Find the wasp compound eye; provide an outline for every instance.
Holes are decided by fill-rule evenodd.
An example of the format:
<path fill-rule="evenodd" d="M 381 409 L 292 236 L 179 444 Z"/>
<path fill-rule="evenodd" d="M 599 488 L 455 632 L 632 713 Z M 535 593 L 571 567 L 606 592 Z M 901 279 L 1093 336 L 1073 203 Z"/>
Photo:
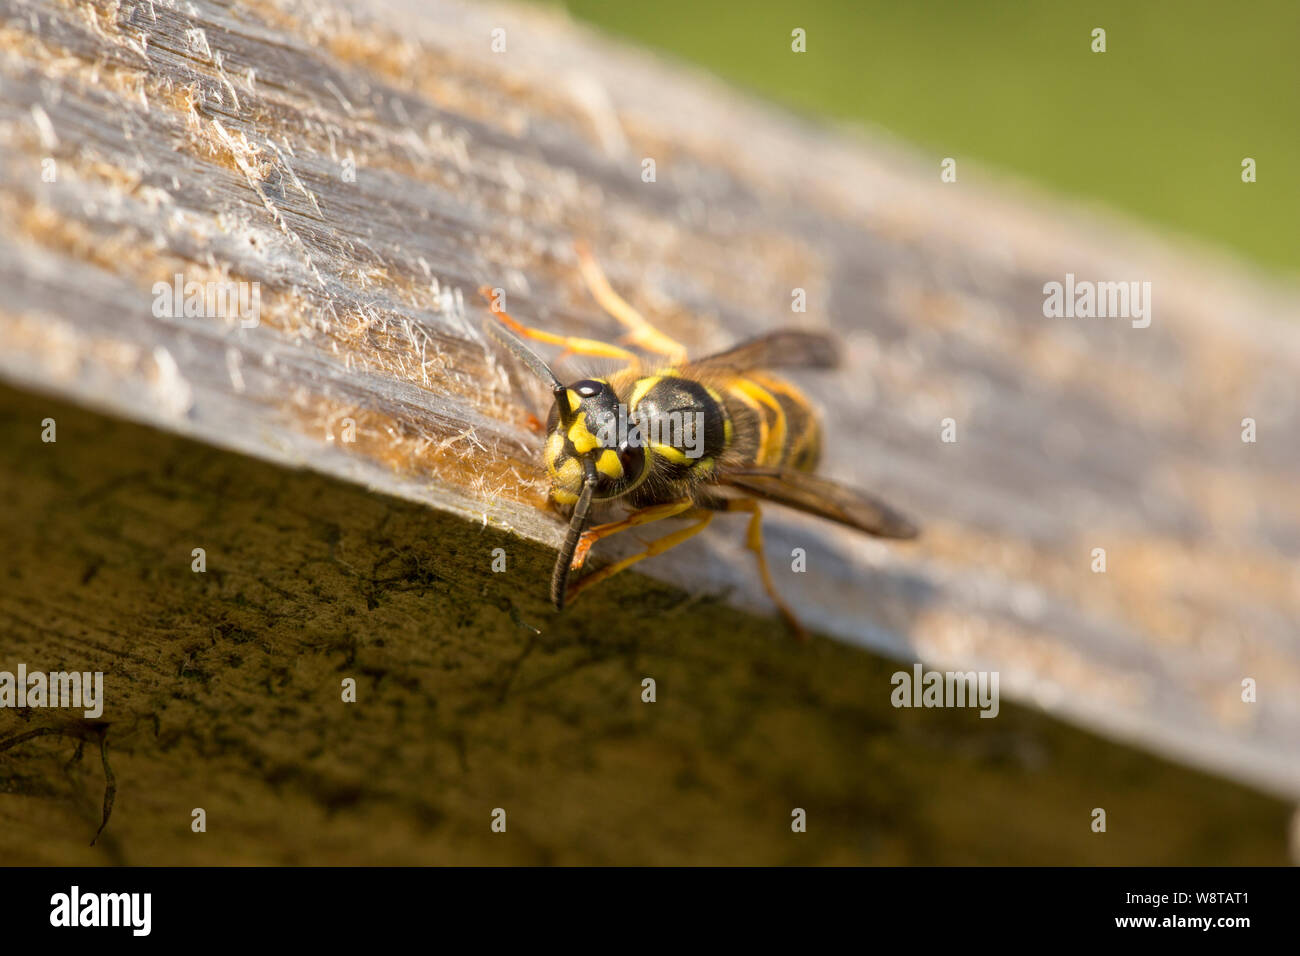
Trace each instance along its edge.
<path fill-rule="evenodd" d="M 594 497 L 603 499 L 621 496 L 640 483 L 645 476 L 648 464 L 647 453 L 642 445 L 623 442 L 615 447 L 605 448 L 594 460 L 599 475 Z"/>
<path fill-rule="evenodd" d="M 617 451 L 625 478 L 634 478 L 640 476 L 645 466 L 645 450 L 639 441 L 634 444 L 630 443 L 622 445 Z"/>

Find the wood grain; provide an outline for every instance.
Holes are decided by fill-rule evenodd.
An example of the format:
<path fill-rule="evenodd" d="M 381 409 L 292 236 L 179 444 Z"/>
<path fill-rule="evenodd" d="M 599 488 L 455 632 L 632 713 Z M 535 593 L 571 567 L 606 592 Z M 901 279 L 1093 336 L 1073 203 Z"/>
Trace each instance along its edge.
<path fill-rule="evenodd" d="M 896 664 L 823 638 L 799 646 L 769 620 L 644 579 L 614 579 L 578 613 L 557 615 L 525 580 L 546 575 L 552 552 L 517 536 L 310 472 L 295 471 L 0 386 L 0 541 L 0 620 L 5 621 L 0 667 L 104 670 L 106 707 L 98 721 L 49 709 L 0 710 L 0 742 L 37 728 L 60 731 L 0 751 L 0 859 L 11 864 L 456 864 L 1285 863 L 1286 803 L 1119 746 L 1004 700 L 997 720 L 972 711 L 895 709 L 889 702 Z M 97 745 L 102 734 L 117 786 L 112 816 L 94 848 L 105 786 Z M 58 442 L 45 444 L 34 425 L 47 416 L 58 421 Z M 1108 810 L 1108 833 L 1091 832 L 1091 808 Z M 807 833 L 790 832 L 796 806 L 808 814 Z M 496 547 L 507 553 L 507 572 L 489 572 Z M 191 832 L 193 809 L 206 811 L 206 833 Z M 343 703 L 342 680 L 357 681 L 356 703 Z M 191 570 L 194 547 L 206 549 L 206 572 Z M 495 808 L 506 810 L 506 833 L 489 828 Z M 642 702 L 644 679 L 656 681 L 656 702 Z"/>

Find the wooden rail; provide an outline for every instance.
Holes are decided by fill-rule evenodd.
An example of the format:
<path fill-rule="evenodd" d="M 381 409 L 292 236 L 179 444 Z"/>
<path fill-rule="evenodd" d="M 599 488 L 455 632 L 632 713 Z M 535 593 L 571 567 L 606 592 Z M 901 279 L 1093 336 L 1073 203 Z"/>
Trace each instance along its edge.
<path fill-rule="evenodd" d="M 562 527 L 546 506 L 538 438 L 526 426 L 541 396 L 482 336 L 478 285 L 505 289 L 513 313 L 541 326 L 599 337 L 614 334 L 577 275 L 574 240 L 589 242 L 618 289 L 672 335 L 703 351 L 782 324 L 833 331 L 843 340 L 844 370 L 799 380 L 826 410 L 828 475 L 879 493 L 922 519 L 926 533 L 915 545 L 886 545 L 773 511 L 767 539 L 780 587 L 812 628 L 841 642 L 944 669 L 998 670 L 1007 695 L 1036 709 L 1290 799 L 1300 795 L 1300 295 L 1215 256 L 981 176 L 960 159 L 957 183 L 940 181 L 940 160 L 795 119 L 534 9 L 436 2 L 0 3 L 0 375 L 14 385 L 281 466 L 299 467 L 473 522 L 531 570 L 506 572 L 538 631 L 575 626 L 545 611 L 545 560 Z M 696 597 L 770 615 L 736 524 L 720 519 L 709 533 L 643 571 Z M 1085 282 L 1150 282 L 1150 319 L 1044 316 L 1044 285 Z M 177 282 L 257 291 L 242 314 L 223 314 L 210 298 L 195 316 L 174 301 Z M 648 583 L 634 576 L 597 612 L 646 615 L 647 630 L 682 624 L 635 602 Z M 54 633 L 75 663 L 75 628 L 27 617 L 15 654 Z M 489 548 L 460 555 L 486 593 L 498 593 Z M 792 573 L 785 555 L 804 548 L 808 573 Z M 1245 679 L 1257 682 L 1257 701 L 1242 702 Z M 1253 419 L 1257 441 L 1243 442 L 1243 419 Z M 218 508 L 204 523 L 235 522 Z"/>

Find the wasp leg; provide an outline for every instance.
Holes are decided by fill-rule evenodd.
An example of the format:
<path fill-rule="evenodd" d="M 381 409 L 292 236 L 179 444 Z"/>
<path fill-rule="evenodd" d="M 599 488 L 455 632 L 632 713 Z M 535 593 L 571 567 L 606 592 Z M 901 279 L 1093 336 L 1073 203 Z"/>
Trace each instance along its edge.
<path fill-rule="evenodd" d="M 630 333 L 625 340 L 650 352 L 666 356 L 675 364 L 683 364 L 687 359 L 687 350 L 685 346 L 658 330 L 614 290 L 585 242 L 579 240 L 575 244 L 580 270 L 588 289 L 599 304 L 613 317 L 629 329 Z"/>
<path fill-rule="evenodd" d="M 661 554 L 680 544 L 704 530 L 712 520 L 714 513 L 701 509 L 693 509 L 682 513 L 684 517 L 695 518 L 695 523 L 683 529 L 673 532 L 650 543 L 644 551 L 637 553 L 596 571 L 579 580 L 570 586 L 567 599 L 570 603 L 583 591 L 630 567 L 643 559 Z"/>
<path fill-rule="evenodd" d="M 808 640 L 808 634 L 791 609 L 779 595 L 774 585 L 764 550 L 762 530 L 762 514 L 759 502 L 755 499 L 732 498 L 711 500 L 707 506 L 729 512 L 747 512 L 751 514 L 746 537 L 746 546 L 756 557 L 764 589 L 793 633 L 796 639 L 802 642 Z"/>
<path fill-rule="evenodd" d="M 578 571 L 584 566 L 590 549 L 595 543 L 604 538 L 628 529 L 678 515 L 692 507 L 694 503 L 690 498 L 685 500 L 646 507 L 632 512 L 621 520 L 600 525 L 590 528 L 581 535 L 571 563 L 571 571 Z"/>
<path fill-rule="evenodd" d="M 592 339 L 555 334 L 526 326 L 511 317 L 508 313 L 495 307 L 493 291 L 489 286 L 482 286 L 479 290 L 480 295 L 488 302 L 490 311 L 503 324 L 519 336 L 550 344 L 563 346 L 567 352 L 590 356 L 620 360 L 634 368 L 639 367 L 639 360 L 635 353 L 615 345 Z"/>

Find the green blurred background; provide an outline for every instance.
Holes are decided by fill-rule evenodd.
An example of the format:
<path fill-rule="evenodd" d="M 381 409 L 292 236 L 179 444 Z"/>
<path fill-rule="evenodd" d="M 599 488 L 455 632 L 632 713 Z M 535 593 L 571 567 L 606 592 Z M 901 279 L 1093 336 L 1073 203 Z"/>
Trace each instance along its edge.
<path fill-rule="evenodd" d="M 881 127 L 936 157 L 955 156 L 961 179 L 964 160 L 1016 174 L 1076 198 L 1099 201 L 1175 231 L 1197 236 L 1295 278 L 1300 270 L 1300 0 L 1229 3 L 1204 0 L 1105 0 L 1101 2 L 916 0 L 854 3 L 847 0 L 563 0 L 548 1 L 603 29 L 703 66 L 743 87 L 797 110 Z M 1257 183 L 1243 184 L 1240 164 L 1247 155 L 1257 160 Z M 791 30 L 807 30 L 807 53 L 791 53 Z M 1107 53 L 1091 52 L 1094 27 L 1106 29 Z"/>

